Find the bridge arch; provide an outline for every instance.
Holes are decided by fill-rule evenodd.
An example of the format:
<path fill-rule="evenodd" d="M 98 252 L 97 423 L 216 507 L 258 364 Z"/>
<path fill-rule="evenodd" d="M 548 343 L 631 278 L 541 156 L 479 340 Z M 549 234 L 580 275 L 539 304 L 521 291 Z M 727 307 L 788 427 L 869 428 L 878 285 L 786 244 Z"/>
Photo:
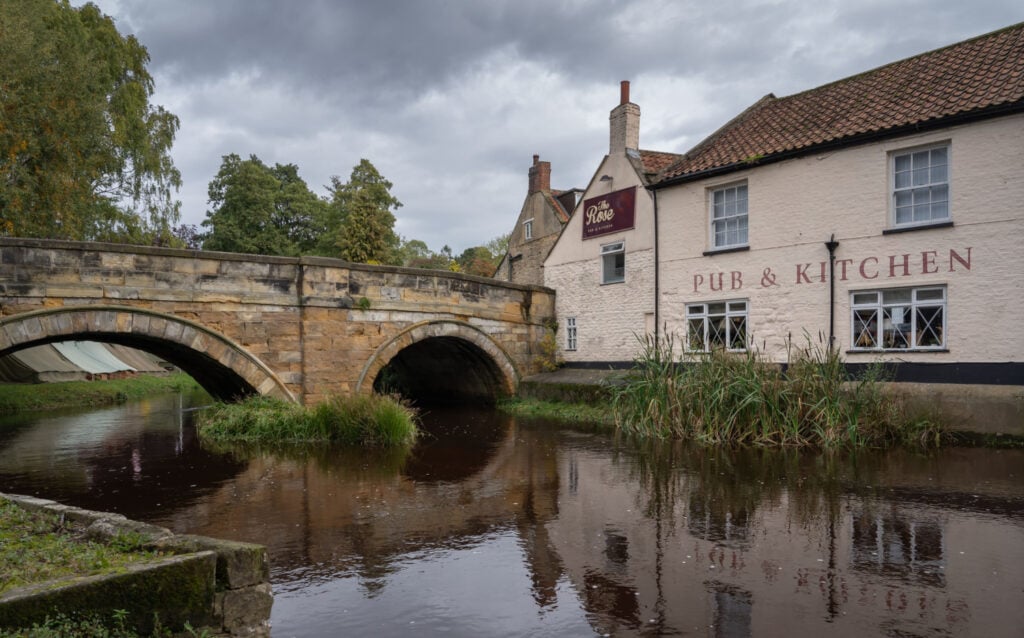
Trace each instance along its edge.
<path fill-rule="evenodd" d="M 421 322 L 408 327 L 377 348 L 364 366 L 358 379 L 355 392 L 367 394 L 379 389 L 390 380 L 384 377 L 399 377 L 400 388 L 416 400 L 453 400 L 492 401 L 501 396 L 508 396 L 514 393 L 519 376 L 513 359 L 494 339 L 481 329 L 463 321 L 441 319 Z"/>
<path fill-rule="evenodd" d="M 296 398 L 269 367 L 234 341 L 195 322 L 155 311 L 115 305 L 92 305 L 44 309 L 0 318 L 0 357 L 32 346 L 63 341 L 77 340 L 116 343 L 147 351 L 172 363 L 190 375 L 215 398 L 227 401 L 254 394 L 268 395 L 294 402 Z"/>

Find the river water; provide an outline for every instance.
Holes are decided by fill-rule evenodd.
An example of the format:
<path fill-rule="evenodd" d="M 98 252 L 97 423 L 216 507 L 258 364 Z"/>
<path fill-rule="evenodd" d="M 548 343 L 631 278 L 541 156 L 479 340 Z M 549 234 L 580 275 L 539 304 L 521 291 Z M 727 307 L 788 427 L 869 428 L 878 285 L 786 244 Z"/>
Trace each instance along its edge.
<path fill-rule="evenodd" d="M 92 509 L 115 511 L 174 530 L 264 544 L 269 548 L 274 595 L 273 636 L 650 636 L 1024 636 L 1024 451 L 956 448 L 930 452 L 895 450 L 826 455 L 813 452 L 703 449 L 676 443 L 636 443 L 613 436 L 471 409 L 434 410 L 424 417 L 427 434 L 411 453 L 335 450 L 206 448 L 194 436 L 190 397 L 168 396 L 97 411 L 8 417 L 0 421 L 0 491 L 35 495 Z"/>

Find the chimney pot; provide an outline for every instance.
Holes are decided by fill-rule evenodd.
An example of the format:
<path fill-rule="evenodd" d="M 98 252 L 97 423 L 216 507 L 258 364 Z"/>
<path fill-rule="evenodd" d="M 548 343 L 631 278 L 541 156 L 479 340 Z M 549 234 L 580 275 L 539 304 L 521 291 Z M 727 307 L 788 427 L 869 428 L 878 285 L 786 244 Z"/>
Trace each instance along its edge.
<path fill-rule="evenodd" d="M 620 82 L 620 105 L 628 104 L 630 100 L 630 83 L 627 79 Z"/>
<path fill-rule="evenodd" d="M 539 160 L 539 156 L 538 154 L 534 154 L 533 157 L 533 165 L 537 165 Z"/>

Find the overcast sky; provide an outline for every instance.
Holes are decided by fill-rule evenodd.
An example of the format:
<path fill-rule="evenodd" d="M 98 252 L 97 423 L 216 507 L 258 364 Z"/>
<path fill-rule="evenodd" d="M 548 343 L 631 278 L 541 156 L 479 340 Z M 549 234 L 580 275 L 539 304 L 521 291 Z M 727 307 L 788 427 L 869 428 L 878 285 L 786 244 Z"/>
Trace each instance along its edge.
<path fill-rule="evenodd" d="M 294 163 L 315 193 L 323 194 L 332 174 L 346 180 L 360 158 L 368 158 L 393 185 L 392 193 L 405 204 L 397 213 L 397 231 L 406 238 L 425 240 L 433 251 L 448 243 L 457 253 L 511 230 L 526 195 L 527 173 L 534 153 L 551 162 L 553 188 L 584 187 L 608 148 L 608 113 L 619 101 L 619 80 L 631 80 L 631 99 L 641 107 L 640 148 L 682 153 L 768 92 L 781 97 L 1024 20 L 1024 4 L 1019 0 L 695 0 L 96 0 L 123 33 L 133 33 L 149 49 L 156 88 L 154 99 L 182 120 L 172 154 L 185 182 L 180 194 L 184 223 L 200 224 L 207 216 L 207 187 L 225 154 L 256 155 L 266 163 Z"/>

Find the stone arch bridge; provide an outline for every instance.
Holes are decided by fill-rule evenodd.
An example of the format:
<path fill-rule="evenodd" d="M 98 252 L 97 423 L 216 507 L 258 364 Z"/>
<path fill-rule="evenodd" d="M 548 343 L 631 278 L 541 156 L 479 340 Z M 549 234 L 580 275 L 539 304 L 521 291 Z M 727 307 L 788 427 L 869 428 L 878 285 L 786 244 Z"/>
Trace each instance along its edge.
<path fill-rule="evenodd" d="M 328 397 L 395 388 L 421 400 L 490 399 L 515 392 L 520 376 L 533 372 L 547 323 L 554 318 L 554 291 L 543 287 L 518 285 L 449 272 L 366 265 L 313 257 L 289 258 L 92 243 L 0 238 L 0 357 L 34 345 L 71 340 L 89 340 L 124 344 L 150 352 L 185 370 L 214 396 L 226 400 L 258 393 L 311 404 Z"/>

